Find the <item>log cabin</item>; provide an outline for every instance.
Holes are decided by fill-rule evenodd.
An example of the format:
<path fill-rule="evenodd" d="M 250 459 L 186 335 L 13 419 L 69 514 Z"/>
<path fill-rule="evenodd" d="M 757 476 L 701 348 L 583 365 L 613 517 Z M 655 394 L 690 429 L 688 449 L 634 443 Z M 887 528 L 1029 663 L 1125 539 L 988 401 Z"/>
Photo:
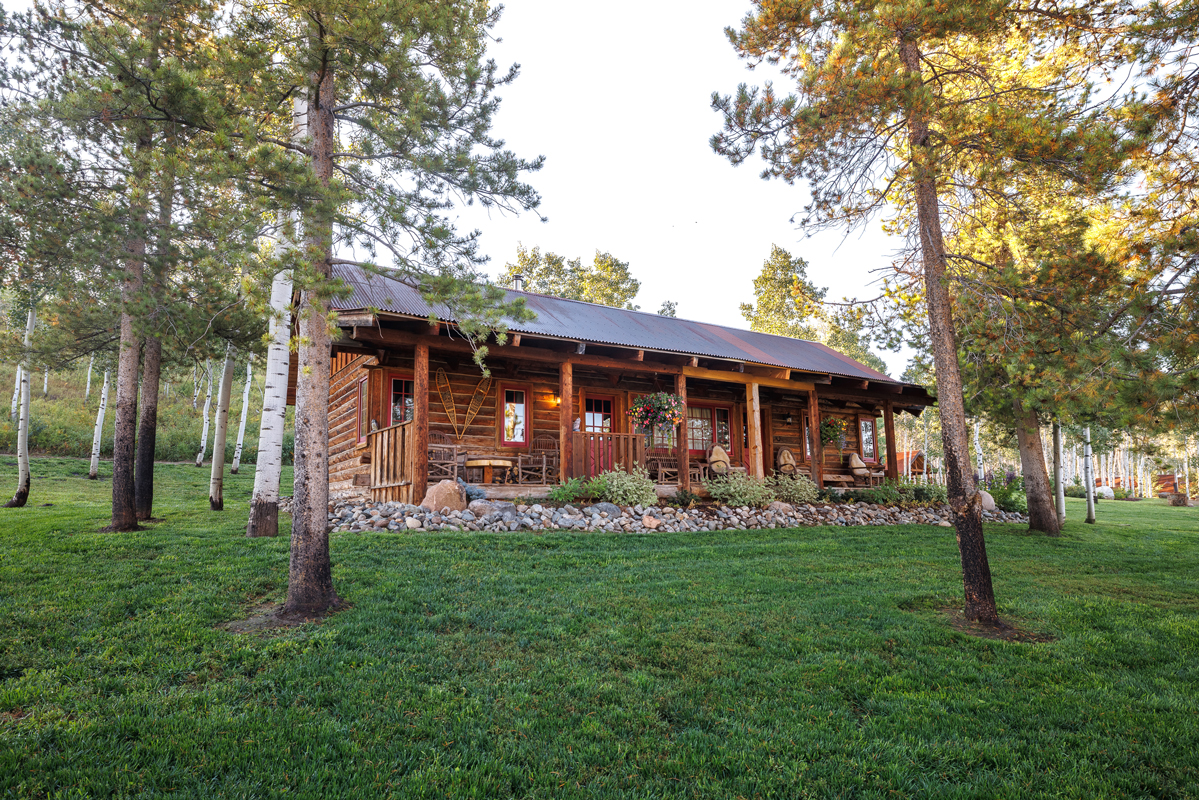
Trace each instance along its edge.
<path fill-rule="evenodd" d="M 337 265 L 333 273 L 347 285 L 349 294 L 332 300 L 341 334 L 333 343 L 329 424 L 330 495 L 420 503 L 430 482 L 459 478 L 482 486 L 488 497 L 543 496 L 561 480 L 641 465 L 649 471 L 663 496 L 684 489 L 701 492 L 714 444 L 727 451 L 733 470 L 764 478 L 785 464 L 823 486 L 846 487 L 856 483 L 848 463 L 851 453 L 889 477 L 901 475 L 894 448 L 882 445 L 894 441 L 894 414 L 919 414 L 936 400 L 921 386 L 896 381 L 820 343 L 513 290 L 507 298 L 522 297 L 536 318 L 510 326 L 506 343 L 489 342 L 486 362 L 491 375 L 485 378 L 447 308 L 431 308 L 411 285 L 352 266 Z M 637 430 L 626 412 L 641 395 L 662 392 L 683 400 L 684 424 L 669 429 Z M 820 445 L 819 424 L 830 417 L 845 421 L 845 440 Z M 294 402 L 294 354 L 289 402 Z"/>

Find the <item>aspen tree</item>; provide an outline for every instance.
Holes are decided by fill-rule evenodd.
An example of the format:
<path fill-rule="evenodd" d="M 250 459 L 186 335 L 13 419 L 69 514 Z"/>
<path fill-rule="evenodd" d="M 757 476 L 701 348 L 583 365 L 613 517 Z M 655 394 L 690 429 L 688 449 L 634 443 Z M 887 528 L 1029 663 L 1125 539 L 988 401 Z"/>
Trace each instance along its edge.
<path fill-rule="evenodd" d="M 17 441 L 18 477 L 18 487 L 12 499 L 4 507 L 21 507 L 26 504 L 31 486 L 31 477 L 29 453 L 30 390 L 29 383 L 29 355 L 32 335 L 36 324 L 36 310 L 31 306 L 27 313 L 27 322 L 23 342 L 23 358 L 20 370 L 21 378 L 20 392 L 21 396 Z"/>
<path fill-rule="evenodd" d="M 247 420 L 252 379 L 252 353 L 247 359 L 245 383 L 243 392 L 238 433 L 231 469 L 231 474 L 237 474 L 239 469 Z"/>
<path fill-rule="evenodd" d="M 109 381 L 109 370 L 105 367 L 99 405 L 94 430 L 88 478 L 94 480 L 98 478 L 98 473 L 102 434 L 108 399 Z"/>
<path fill-rule="evenodd" d="M 228 424 L 229 409 L 234 368 L 231 345 L 227 345 L 219 388 L 216 414 L 210 484 L 210 509 L 214 511 L 223 510 L 223 487 L 225 463 L 225 452 Z"/>
<path fill-rule="evenodd" d="M 203 409 L 203 421 L 202 434 L 200 448 L 196 458 L 195 466 L 201 468 L 207 447 L 210 424 L 210 413 L 212 397 L 212 380 L 211 359 L 206 359 L 205 366 L 205 373 L 207 380 L 206 398 Z"/>

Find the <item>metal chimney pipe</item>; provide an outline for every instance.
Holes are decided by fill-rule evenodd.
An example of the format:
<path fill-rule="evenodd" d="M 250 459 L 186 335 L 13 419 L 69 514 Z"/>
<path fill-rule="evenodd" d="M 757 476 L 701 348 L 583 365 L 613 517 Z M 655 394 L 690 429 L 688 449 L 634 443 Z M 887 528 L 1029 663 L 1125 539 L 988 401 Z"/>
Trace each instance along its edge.
<path fill-rule="evenodd" d="M 524 281 L 523 274 L 515 274 L 513 277 L 513 284 L 512 288 L 517 291 L 524 291 Z"/>

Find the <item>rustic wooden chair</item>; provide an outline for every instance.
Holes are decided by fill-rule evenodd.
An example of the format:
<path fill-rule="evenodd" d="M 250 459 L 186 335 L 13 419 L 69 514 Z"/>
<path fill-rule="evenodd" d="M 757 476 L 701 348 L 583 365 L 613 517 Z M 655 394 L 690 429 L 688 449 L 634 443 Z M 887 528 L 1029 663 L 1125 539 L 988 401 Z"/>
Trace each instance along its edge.
<path fill-rule="evenodd" d="M 514 477 L 517 483 L 542 485 L 549 484 L 558 474 L 560 461 L 557 440 L 550 436 L 541 435 L 534 438 L 529 453 L 518 454 Z"/>
<path fill-rule="evenodd" d="M 451 438 L 446 434 L 431 432 L 428 435 L 428 450 L 427 461 L 428 477 L 431 482 L 447 479 L 456 481 L 463 470 L 461 464 L 466 459 L 462 448 L 454 444 Z"/>
<path fill-rule="evenodd" d="M 679 468 L 677 451 L 672 448 L 659 447 L 650 449 L 646 454 L 647 470 L 655 479 L 656 483 L 665 485 L 679 483 Z"/>
<path fill-rule="evenodd" d="M 778 450 L 776 457 L 776 473 L 789 476 L 796 474 L 798 470 L 798 465 L 793 452 L 788 447 L 783 447 Z"/>
<path fill-rule="evenodd" d="M 885 474 L 884 472 L 871 469 L 868 465 L 864 463 L 856 453 L 851 453 L 849 457 L 849 466 L 853 479 L 854 485 L 874 486 L 880 483 Z"/>
<path fill-rule="evenodd" d="M 731 459 L 727 451 L 720 444 L 715 444 L 708 448 L 706 455 L 706 469 L 708 473 L 717 476 L 723 476 L 728 474 L 732 469 L 732 464 Z"/>

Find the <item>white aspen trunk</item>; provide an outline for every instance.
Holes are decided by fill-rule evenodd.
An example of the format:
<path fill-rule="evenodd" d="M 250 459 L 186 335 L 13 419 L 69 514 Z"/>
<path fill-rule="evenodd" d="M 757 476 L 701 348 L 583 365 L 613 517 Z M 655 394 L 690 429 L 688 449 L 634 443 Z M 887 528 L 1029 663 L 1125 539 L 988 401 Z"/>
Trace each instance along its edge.
<path fill-rule="evenodd" d="M 1095 491 L 1093 459 L 1092 455 L 1090 426 L 1084 430 L 1084 448 L 1083 467 L 1087 509 L 1087 514 L 1085 522 L 1092 524 L 1096 522 L 1095 513 Z"/>
<path fill-rule="evenodd" d="M 193 395 L 192 406 L 194 411 L 197 407 L 198 399 L 201 384 L 198 372 L 198 364 L 193 364 Z"/>
<path fill-rule="evenodd" d="M 247 359 L 245 384 L 243 392 L 239 429 L 231 469 L 231 474 L 237 474 L 239 469 L 245 434 L 252 381 L 252 354 Z"/>
<path fill-rule="evenodd" d="M 36 312 L 32 306 L 28 312 L 23 344 L 23 360 L 20 372 L 21 377 L 20 390 L 20 403 L 17 441 L 18 487 L 13 497 L 4 507 L 23 507 L 27 502 L 31 484 L 28 437 L 31 405 L 28 375 L 28 364 L 31 339 L 36 323 Z"/>
<path fill-rule="evenodd" d="M 1052 426 L 1053 456 L 1053 465 L 1055 485 L 1055 504 L 1060 526 L 1064 524 L 1066 518 L 1065 509 L 1065 491 L 1063 469 L 1063 446 L 1060 422 L 1055 419 Z"/>
<path fill-rule="evenodd" d="M 211 363 L 211 359 L 206 359 L 205 371 L 207 375 L 207 392 L 203 412 L 203 424 L 201 444 L 199 452 L 196 458 L 195 467 L 201 467 L 206 452 L 208 436 L 210 424 L 210 412 L 212 396 L 212 384 Z"/>
<path fill-rule="evenodd" d="M 102 433 L 108 398 L 110 372 L 106 368 L 104 375 L 99 406 L 94 430 L 90 465 L 88 479 L 97 479 Z"/>
<path fill-rule="evenodd" d="M 279 490 L 282 467 L 282 449 L 286 415 L 287 386 L 289 375 L 292 280 L 290 270 L 276 274 L 273 282 L 271 296 L 270 342 L 265 369 L 265 384 L 260 422 L 258 448 L 255 469 L 255 479 L 247 530 L 247 536 L 274 536 L 278 534 L 278 514 Z"/>
<path fill-rule="evenodd" d="M 43 393 L 44 398 L 48 396 L 48 384 L 49 370 L 48 365 L 44 370 Z"/>
<path fill-rule="evenodd" d="M 984 464 L 980 438 L 980 422 L 976 420 L 974 427 L 974 442 L 976 453 L 976 465 L 978 481 L 980 486 L 984 483 L 985 477 Z"/>
<path fill-rule="evenodd" d="M 90 359 L 87 374 L 85 393 L 85 403 L 90 399 L 90 390 L 92 379 L 92 375 L 95 358 L 94 354 Z"/>
<path fill-rule="evenodd" d="M 1190 438 L 1188 434 L 1187 436 L 1184 436 L 1184 475 L 1185 485 L 1184 492 L 1189 502 L 1190 496 L 1189 460 L 1189 446 Z"/>
<path fill-rule="evenodd" d="M 12 397 L 10 416 L 15 425 L 18 420 L 21 388 L 22 382 L 22 366 L 18 364 L 16 372 L 14 390 Z"/>
<path fill-rule="evenodd" d="M 214 436 L 210 484 L 210 509 L 216 511 L 223 510 L 223 483 L 225 460 L 225 449 L 227 434 L 229 409 L 234 367 L 231 346 L 227 345 L 221 380 L 219 387 Z"/>

